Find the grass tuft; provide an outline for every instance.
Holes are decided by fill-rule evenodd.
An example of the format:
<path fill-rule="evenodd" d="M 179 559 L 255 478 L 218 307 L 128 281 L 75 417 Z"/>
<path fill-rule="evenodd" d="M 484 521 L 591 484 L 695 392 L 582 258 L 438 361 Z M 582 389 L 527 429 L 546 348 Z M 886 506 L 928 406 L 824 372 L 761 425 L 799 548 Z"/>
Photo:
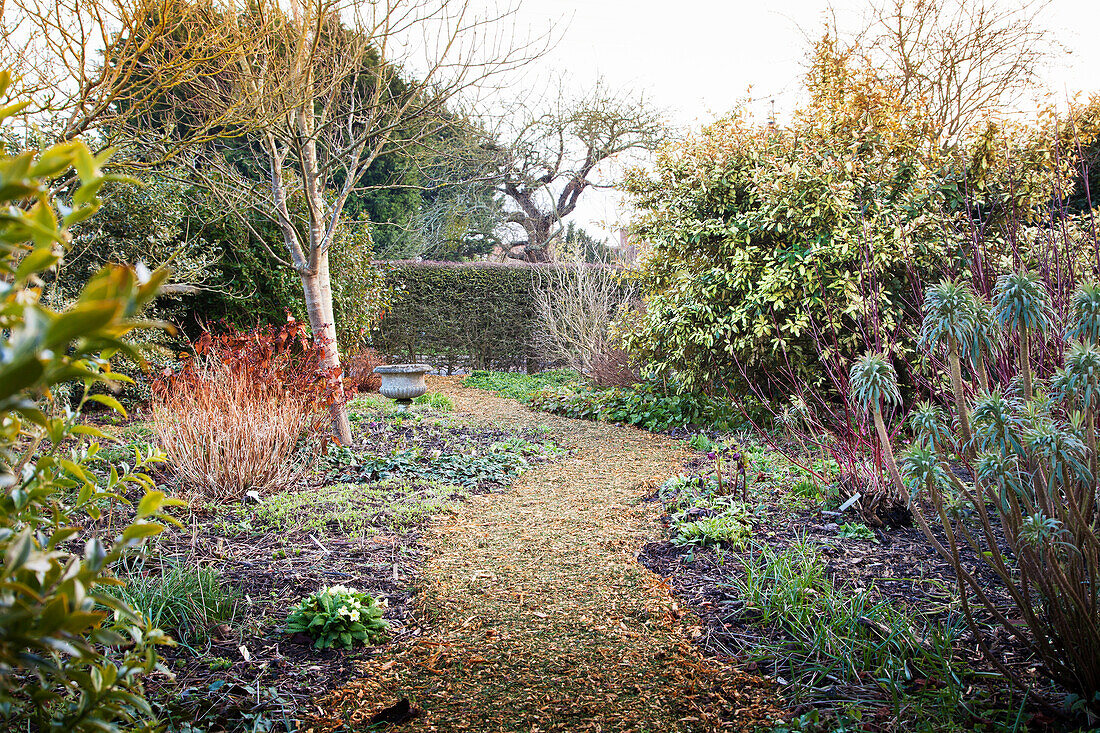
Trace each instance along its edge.
<path fill-rule="evenodd" d="M 452 399 L 443 393 L 437 392 L 429 392 L 414 399 L 414 404 L 419 405 L 426 406 L 433 410 L 441 412 L 451 412 L 454 408 L 454 403 Z"/>
<path fill-rule="evenodd" d="M 234 619 L 240 595 L 224 581 L 220 573 L 210 568 L 196 566 L 177 561 L 170 561 L 150 571 L 140 567 L 119 577 L 126 585 L 104 587 L 105 591 L 124 601 L 144 615 L 151 626 L 173 634 L 178 642 L 188 644 L 202 641 L 211 627 Z"/>

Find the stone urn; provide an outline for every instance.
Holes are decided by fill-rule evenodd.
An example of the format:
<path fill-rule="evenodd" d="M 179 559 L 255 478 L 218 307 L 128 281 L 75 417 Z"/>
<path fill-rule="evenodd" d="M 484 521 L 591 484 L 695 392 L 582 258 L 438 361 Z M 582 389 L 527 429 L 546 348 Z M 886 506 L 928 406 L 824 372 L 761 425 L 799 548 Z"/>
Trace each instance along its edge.
<path fill-rule="evenodd" d="M 399 411 L 406 411 L 413 400 L 427 392 L 426 376 L 433 368 L 427 364 L 399 364 L 378 366 L 373 371 L 381 377 L 380 393 L 384 396 L 395 401 Z"/>

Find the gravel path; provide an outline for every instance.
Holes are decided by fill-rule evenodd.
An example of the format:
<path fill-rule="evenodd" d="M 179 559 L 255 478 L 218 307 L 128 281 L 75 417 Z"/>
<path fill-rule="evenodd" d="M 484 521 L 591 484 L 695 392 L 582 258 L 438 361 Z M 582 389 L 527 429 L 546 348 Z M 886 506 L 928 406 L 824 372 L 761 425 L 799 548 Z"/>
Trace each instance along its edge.
<path fill-rule="evenodd" d="M 476 497 L 434 525 L 425 539 L 430 557 L 420 573 L 418 609 L 425 627 L 423 636 L 364 667 L 362 676 L 319 704 L 324 718 L 349 720 L 358 728 L 389 705 L 407 698 L 419 714 L 395 727 L 403 731 L 683 731 L 744 730 L 779 714 L 769 703 L 775 697 L 766 682 L 702 657 L 690 642 L 698 623 L 679 609 L 666 583 L 637 563 L 636 554 L 646 541 L 659 535 L 660 505 L 638 501 L 679 470 L 690 455 L 675 441 L 634 429 L 533 413 L 514 401 L 460 387 L 458 378 L 436 377 L 431 388 L 451 395 L 461 419 L 505 429 L 544 425 L 570 455 L 525 473 L 509 491 Z"/>

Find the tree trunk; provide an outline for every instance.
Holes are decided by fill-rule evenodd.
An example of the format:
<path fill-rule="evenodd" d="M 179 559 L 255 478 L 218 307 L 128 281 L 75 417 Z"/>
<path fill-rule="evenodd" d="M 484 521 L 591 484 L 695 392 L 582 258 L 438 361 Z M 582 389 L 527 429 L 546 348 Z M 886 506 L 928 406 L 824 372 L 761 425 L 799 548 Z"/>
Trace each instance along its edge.
<path fill-rule="evenodd" d="M 346 405 L 343 399 L 342 371 L 334 321 L 328 257 L 328 251 L 323 251 L 318 258 L 318 266 L 315 274 L 301 274 L 304 295 L 311 328 L 315 338 L 320 340 L 323 351 L 323 366 L 333 369 L 336 375 L 340 392 L 330 409 L 334 433 L 341 445 L 350 445 L 353 441 Z"/>

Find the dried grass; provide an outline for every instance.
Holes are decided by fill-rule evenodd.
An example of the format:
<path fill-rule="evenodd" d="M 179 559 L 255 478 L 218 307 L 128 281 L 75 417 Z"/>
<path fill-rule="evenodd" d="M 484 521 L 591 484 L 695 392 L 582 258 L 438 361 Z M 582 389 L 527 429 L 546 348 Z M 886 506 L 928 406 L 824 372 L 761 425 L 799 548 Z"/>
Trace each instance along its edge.
<path fill-rule="evenodd" d="M 325 415 L 308 395 L 278 392 L 225 365 L 209 361 L 194 368 L 193 377 L 186 382 L 177 382 L 174 390 L 161 392 L 153 401 L 151 427 L 184 484 L 185 492 L 193 492 L 215 502 L 242 499 L 250 489 L 264 494 L 297 484 L 311 466 L 308 457 L 315 454 L 314 446 L 299 446 L 301 440 L 310 441 L 324 429 Z"/>

